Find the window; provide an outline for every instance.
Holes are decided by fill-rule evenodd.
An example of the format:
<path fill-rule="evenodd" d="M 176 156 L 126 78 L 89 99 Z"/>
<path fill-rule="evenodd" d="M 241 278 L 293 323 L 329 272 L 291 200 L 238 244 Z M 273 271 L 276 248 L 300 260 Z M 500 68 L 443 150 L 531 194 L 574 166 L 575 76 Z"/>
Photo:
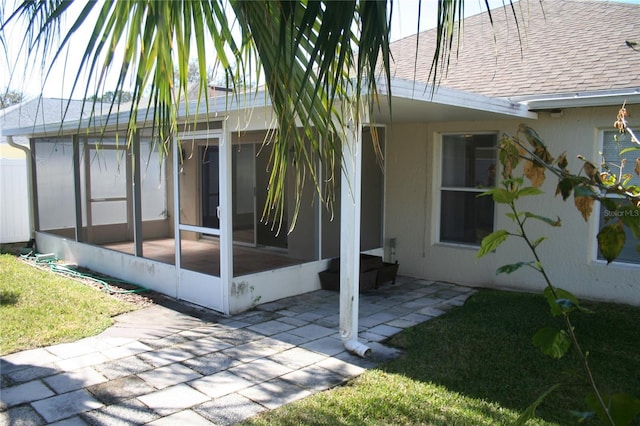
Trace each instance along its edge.
<path fill-rule="evenodd" d="M 488 188 L 495 186 L 497 154 L 497 134 L 448 134 L 442 136 L 442 150 L 440 204 L 440 242 L 458 243 L 479 246 L 482 239 L 493 231 L 494 223 L 494 203 L 491 197 L 477 197 Z"/>
<path fill-rule="evenodd" d="M 621 134 L 617 131 L 605 131 L 603 134 L 603 145 L 602 154 L 606 163 L 610 169 L 612 173 L 619 173 L 619 168 L 623 159 L 626 159 L 626 165 L 624 169 L 624 173 L 630 173 L 633 177 L 630 184 L 636 185 L 640 185 L 640 179 L 633 172 L 635 160 L 638 156 L 638 151 L 633 152 L 629 152 L 620 156 L 619 153 L 623 149 L 634 146 L 628 134 Z M 636 240 L 629 229 L 625 228 L 625 244 L 621 252 L 616 261 L 628 263 L 640 264 L 640 254 L 637 249 L 640 241 Z M 599 230 L 612 220 L 616 219 L 625 212 L 609 211 L 601 202 L 600 207 L 600 211 Z M 598 260 L 604 260 L 604 258 L 598 250 Z"/>

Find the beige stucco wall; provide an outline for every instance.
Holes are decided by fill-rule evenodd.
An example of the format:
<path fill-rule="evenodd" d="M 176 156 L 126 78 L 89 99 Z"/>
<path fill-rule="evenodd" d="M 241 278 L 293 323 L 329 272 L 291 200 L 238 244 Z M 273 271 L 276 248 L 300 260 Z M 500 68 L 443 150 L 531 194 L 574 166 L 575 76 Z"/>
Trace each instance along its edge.
<path fill-rule="evenodd" d="M 385 238 L 397 238 L 396 257 L 400 261 L 400 274 L 428 279 L 448 281 L 470 286 L 538 290 L 544 288 L 541 276 L 531 270 L 522 269 L 510 275 L 496 275 L 495 270 L 502 265 L 532 259 L 521 242 L 516 240 L 507 241 L 493 254 L 476 260 L 476 249 L 437 242 L 437 231 L 439 224 L 439 183 L 440 163 L 438 133 L 489 131 L 516 133 L 519 123 L 525 122 L 536 130 L 555 156 L 567 150 L 571 168 L 577 171 L 581 164 L 574 156 L 581 154 L 589 158 L 597 158 L 601 143 L 600 131 L 612 129 L 618 107 L 596 108 L 564 109 L 562 118 L 553 118 L 549 113 L 541 112 L 537 120 L 509 120 L 485 122 L 413 123 L 393 124 L 389 126 L 386 167 Z M 554 284 L 585 298 L 615 301 L 640 305 L 640 265 L 607 264 L 596 260 L 595 236 L 598 220 L 597 207 L 594 214 L 586 223 L 575 208 L 571 199 L 566 202 L 554 196 L 557 178 L 548 176 L 543 188 L 545 195 L 524 200 L 521 208 L 545 216 L 562 218 L 562 228 L 552 228 L 538 223 L 532 231 L 535 235 L 549 237 L 541 246 L 542 261 Z M 512 221 L 505 217 L 505 207 L 499 206 L 496 212 L 496 229 L 508 229 Z"/>

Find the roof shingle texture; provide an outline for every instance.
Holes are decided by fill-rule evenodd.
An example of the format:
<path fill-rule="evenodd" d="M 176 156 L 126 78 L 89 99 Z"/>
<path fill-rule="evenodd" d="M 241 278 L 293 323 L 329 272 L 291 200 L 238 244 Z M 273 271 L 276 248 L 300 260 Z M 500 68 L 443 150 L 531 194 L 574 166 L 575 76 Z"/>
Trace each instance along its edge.
<path fill-rule="evenodd" d="M 515 16 L 510 6 L 492 10 L 493 27 L 487 12 L 464 19 L 458 52 L 456 52 L 457 37 L 454 41 L 448 71 L 438 75 L 440 85 L 447 87 L 495 97 L 517 97 L 582 93 L 595 91 L 640 88 L 640 52 L 632 50 L 625 43 L 626 39 L 640 41 L 640 5 L 602 1 L 568 0 L 524 0 L 514 3 Z M 429 83 L 431 65 L 436 44 L 436 30 L 419 33 L 417 60 L 416 55 L 416 34 L 392 43 L 392 76 Z"/>

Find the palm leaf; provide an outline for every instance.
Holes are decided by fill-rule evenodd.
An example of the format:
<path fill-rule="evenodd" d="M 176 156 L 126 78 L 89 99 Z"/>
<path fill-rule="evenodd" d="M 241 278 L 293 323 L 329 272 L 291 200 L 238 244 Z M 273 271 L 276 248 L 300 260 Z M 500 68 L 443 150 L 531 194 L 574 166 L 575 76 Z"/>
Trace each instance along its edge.
<path fill-rule="evenodd" d="M 207 72 L 210 62 L 218 63 L 231 87 L 238 81 L 248 81 L 257 73 L 263 76 L 277 119 L 277 128 L 266 142 L 272 145 L 270 164 L 272 171 L 267 202 L 262 217 L 280 226 L 285 212 L 285 183 L 292 175 L 297 189 L 295 212 L 299 209 L 302 187 L 310 180 L 330 210 L 335 197 L 333 172 L 341 154 L 341 140 L 346 119 L 359 124 L 363 112 L 370 116 L 378 101 L 378 72 L 382 73 L 388 92 L 391 88 L 389 25 L 393 2 L 371 0 L 333 1 L 270 1 L 230 0 L 228 9 L 221 0 L 186 1 L 132 0 L 89 2 L 74 19 L 69 31 L 59 40 L 61 18 L 70 14 L 70 2 L 55 0 L 36 2 L 26 0 L 8 15 L 3 4 L 0 13 L 1 26 L 0 43 L 6 48 L 4 30 L 10 22 L 22 20 L 29 24 L 25 42 L 29 56 L 38 53 L 49 68 L 56 67 L 76 30 L 88 24 L 91 13 L 97 13 L 96 21 L 76 74 L 74 90 L 84 74 L 95 76 L 98 89 L 105 90 L 106 76 L 114 71 L 118 77 L 116 86 L 108 89 L 115 92 L 127 90 L 128 81 L 133 80 L 132 110 L 127 123 L 128 143 L 132 143 L 139 121 L 152 121 L 155 136 L 165 145 L 162 152 L 167 152 L 178 124 L 179 105 L 189 100 L 188 79 L 189 58 L 195 55 L 200 78 L 195 112 L 199 112 L 201 103 L 209 110 Z M 436 52 L 432 65 L 434 83 L 448 65 L 456 34 L 460 32 L 463 0 L 438 1 L 438 31 Z M 114 100 L 102 127 L 120 107 Z M 231 30 L 231 23 L 237 24 L 240 31 L 239 40 Z M 187 103 L 187 117 L 197 118 Z M 89 98 L 91 87 L 87 85 L 84 98 Z M 102 113 L 92 105 L 94 115 Z M 144 110 L 144 118 L 137 115 Z M 240 91 L 231 96 L 241 96 Z"/>

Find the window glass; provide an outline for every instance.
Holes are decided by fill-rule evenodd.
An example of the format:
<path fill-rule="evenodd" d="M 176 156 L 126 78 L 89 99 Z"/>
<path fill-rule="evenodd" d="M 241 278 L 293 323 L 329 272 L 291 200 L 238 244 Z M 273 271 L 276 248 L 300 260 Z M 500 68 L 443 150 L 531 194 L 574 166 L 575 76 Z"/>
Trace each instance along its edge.
<path fill-rule="evenodd" d="M 490 197 L 477 197 L 487 188 L 495 186 L 496 166 L 497 156 L 496 152 L 497 138 L 496 134 L 454 134 L 442 136 L 442 167 L 441 172 L 442 180 L 440 212 L 440 242 L 446 242 L 479 245 L 482 239 L 493 231 L 494 221 L 494 203 Z"/>
<path fill-rule="evenodd" d="M 626 163 L 622 172 L 631 174 L 633 176 L 629 184 L 640 186 L 640 178 L 633 171 L 635 160 L 640 154 L 636 151 L 626 153 L 621 156 L 619 153 L 623 149 L 634 146 L 628 134 L 621 134 L 617 131 L 605 131 L 603 134 L 603 148 L 602 152 L 604 161 L 611 173 L 619 174 L 622 163 L 626 160 Z M 615 261 L 640 264 L 640 254 L 637 248 L 640 244 L 640 240 L 635 239 L 630 230 L 625 227 L 625 244 L 621 252 Z M 619 218 L 621 214 L 629 214 L 629 211 L 610 211 L 601 204 L 600 211 L 599 229 L 601 229 L 610 222 Z M 603 260 L 605 259 L 598 250 L 598 259 Z"/>

